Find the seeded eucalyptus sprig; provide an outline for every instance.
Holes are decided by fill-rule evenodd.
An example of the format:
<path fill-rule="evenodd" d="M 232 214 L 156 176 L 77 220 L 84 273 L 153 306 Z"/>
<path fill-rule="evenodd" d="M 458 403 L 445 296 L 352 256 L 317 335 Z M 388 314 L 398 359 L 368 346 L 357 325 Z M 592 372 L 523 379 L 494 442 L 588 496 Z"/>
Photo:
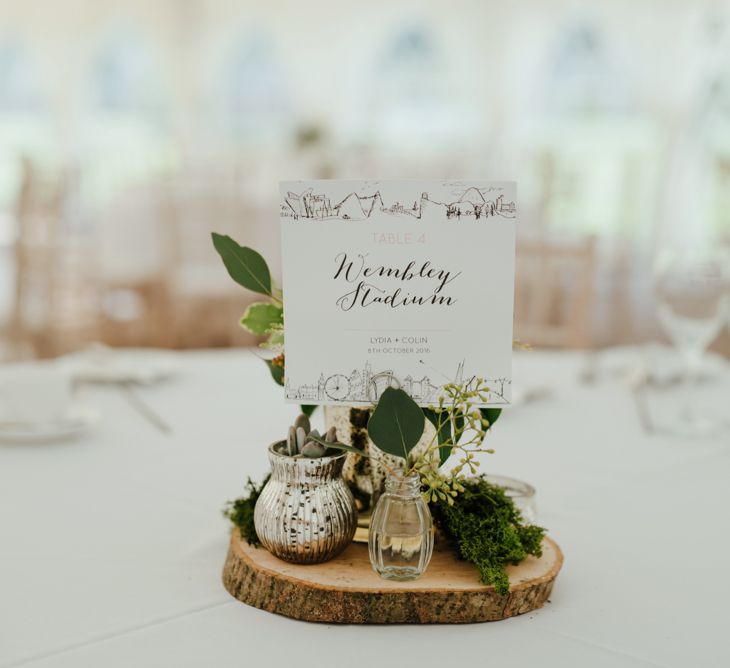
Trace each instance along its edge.
<path fill-rule="evenodd" d="M 489 389 L 481 378 L 474 384 L 446 384 L 436 405 L 421 409 L 407 393 L 400 389 L 387 388 L 381 397 L 368 424 L 368 435 L 382 451 L 405 460 L 403 476 L 415 471 L 420 475 L 427 502 L 440 500 L 450 503 L 463 488 L 460 479 L 466 471 L 475 476 L 480 463 L 476 457 L 478 453 L 494 453 L 493 449 L 481 447 L 486 434 L 501 413 L 501 409 L 481 408 L 488 400 Z M 432 423 L 436 432 L 427 447 L 414 457 L 413 452 L 423 434 L 426 418 Z M 462 454 L 456 466 L 448 472 L 440 471 L 451 455 L 458 453 Z"/>
<path fill-rule="evenodd" d="M 426 417 L 433 425 L 436 433 L 429 445 L 413 463 L 412 468 L 420 474 L 426 500 L 434 502 L 440 500 L 452 504 L 454 498 L 465 489 L 460 481 L 466 471 L 476 476 L 480 461 L 475 457 L 479 453 L 494 454 L 494 449 L 482 447 L 487 433 L 501 413 L 501 409 L 480 408 L 488 400 L 489 390 L 483 379 L 477 379 L 475 385 L 449 383 L 445 385 L 437 405 L 422 409 Z M 446 473 L 440 469 L 453 454 L 461 455 L 456 465 Z"/>

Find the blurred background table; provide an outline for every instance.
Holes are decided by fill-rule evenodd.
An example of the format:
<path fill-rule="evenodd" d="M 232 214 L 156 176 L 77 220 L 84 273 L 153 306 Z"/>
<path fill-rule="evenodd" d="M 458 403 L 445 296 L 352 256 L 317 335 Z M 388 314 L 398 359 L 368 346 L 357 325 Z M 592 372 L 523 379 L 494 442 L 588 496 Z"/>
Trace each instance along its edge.
<path fill-rule="evenodd" d="M 0 666 L 51 667 L 329 665 L 371 666 L 386 661 L 442 664 L 462 655 L 497 666 L 727 666 L 730 650 L 725 638 L 730 587 L 725 573 L 730 537 L 726 531 L 730 492 L 730 435 L 688 442 L 643 429 L 628 384 L 608 371 L 610 354 L 598 361 L 598 373 L 586 380 L 586 365 L 595 365 L 584 353 L 534 352 L 515 354 L 515 384 L 521 388 L 550 387 L 550 395 L 509 408 L 489 437 L 497 452 L 483 462 L 484 470 L 525 479 L 538 488 L 539 519 L 561 545 L 567 557 L 549 603 L 540 611 L 494 624 L 444 627 L 335 627 L 297 622 L 242 605 L 226 594 L 219 580 L 228 543 L 228 527 L 220 512 L 225 501 L 240 494 L 247 476 L 260 480 L 267 469 L 265 446 L 280 436 L 281 426 L 295 414 L 251 350 L 179 352 L 179 374 L 163 383 L 138 391 L 173 428 L 167 436 L 142 419 L 114 386 L 87 386 L 83 397 L 102 413 L 98 426 L 78 440 L 46 445 L 0 445 Z M 730 376 L 726 367 L 702 386 L 709 406 L 726 410 Z"/>

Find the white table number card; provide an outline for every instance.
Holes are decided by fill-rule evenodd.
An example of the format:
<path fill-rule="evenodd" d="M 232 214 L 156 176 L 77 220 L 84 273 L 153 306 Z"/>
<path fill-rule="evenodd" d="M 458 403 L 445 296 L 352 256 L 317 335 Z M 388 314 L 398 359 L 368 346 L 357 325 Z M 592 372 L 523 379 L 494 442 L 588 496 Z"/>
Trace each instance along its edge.
<path fill-rule="evenodd" d="M 280 221 L 282 238 L 285 327 L 285 394 L 288 401 L 305 404 L 372 405 L 387 386 L 401 387 L 423 406 L 437 402 L 443 384 L 484 378 L 490 390 L 488 405 L 510 404 L 516 205 L 515 183 L 412 181 L 306 181 L 281 183 Z"/>

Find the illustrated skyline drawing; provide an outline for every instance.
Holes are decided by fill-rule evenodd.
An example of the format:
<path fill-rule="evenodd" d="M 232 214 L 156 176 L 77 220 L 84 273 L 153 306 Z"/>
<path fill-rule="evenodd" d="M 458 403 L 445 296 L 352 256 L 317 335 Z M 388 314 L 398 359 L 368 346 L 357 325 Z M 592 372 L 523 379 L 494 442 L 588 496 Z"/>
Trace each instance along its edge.
<path fill-rule="evenodd" d="M 490 199 L 490 191 L 495 190 L 470 186 L 464 189 L 454 201 L 439 201 L 431 197 L 428 192 L 423 192 L 412 201 L 395 201 L 386 205 L 379 190 L 367 195 L 359 194 L 354 191 L 341 198 L 334 199 L 323 192 L 315 192 L 314 187 L 310 187 L 299 193 L 288 190 L 280 207 L 280 215 L 284 218 L 322 220 L 367 220 L 375 213 L 399 217 L 422 218 L 426 212 L 440 214 L 446 219 L 478 219 L 497 216 L 508 218 L 516 218 L 516 205 L 514 201 L 505 201 L 503 192 Z"/>
<path fill-rule="evenodd" d="M 293 385 L 288 377 L 285 382 L 285 395 L 287 399 L 308 402 L 375 403 L 387 387 L 401 388 L 417 402 L 423 403 L 436 402 L 443 388 L 444 383 L 436 383 L 426 374 L 416 377 L 409 374 L 401 380 L 397 378 L 392 370 L 388 369 L 374 372 L 370 362 L 365 362 L 361 369 L 353 369 L 348 373 L 321 373 L 316 382 Z M 507 378 L 493 378 L 485 381 L 490 388 L 490 404 L 510 404 L 504 395 L 506 385 L 511 385 L 511 380 Z M 465 375 L 465 359 L 459 363 L 454 378 L 445 382 L 463 383 Z"/>

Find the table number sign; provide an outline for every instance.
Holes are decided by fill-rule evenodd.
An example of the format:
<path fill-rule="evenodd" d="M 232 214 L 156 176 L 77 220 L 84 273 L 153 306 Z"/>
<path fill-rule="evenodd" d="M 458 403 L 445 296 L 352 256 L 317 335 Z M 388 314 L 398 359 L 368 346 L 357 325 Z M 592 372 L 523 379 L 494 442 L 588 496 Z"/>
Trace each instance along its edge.
<path fill-rule="evenodd" d="M 510 404 L 516 209 L 515 183 L 507 182 L 426 181 L 302 181 L 282 183 L 280 209 L 285 313 L 286 399 L 295 403 L 371 405 L 388 386 L 401 387 L 423 406 L 437 402 L 444 383 L 486 380 L 490 391 L 487 405 Z"/>

